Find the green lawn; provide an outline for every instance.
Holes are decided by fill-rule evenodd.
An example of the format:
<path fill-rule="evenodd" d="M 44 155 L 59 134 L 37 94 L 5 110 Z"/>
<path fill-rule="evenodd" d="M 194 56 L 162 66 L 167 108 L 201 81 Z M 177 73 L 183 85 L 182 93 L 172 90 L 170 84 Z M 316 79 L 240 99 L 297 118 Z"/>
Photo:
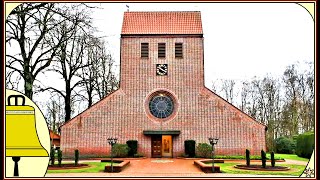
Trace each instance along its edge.
<path fill-rule="evenodd" d="M 223 173 L 238 174 L 248 174 L 267 175 L 284 175 L 299 176 L 301 175 L 305 168 L 305 166 L 301 165 L 283 164 L 280 165 L 282 166 L 286 166 L 290 167 L 290 170 L 288 171 L 266 171 L 248 170 L 243 170 L 234 168 L 234 164 L 235 165 L 239 163 L 217 163 L 216 165 L 220 166 L 220 168 Z M 277 164 L 276 165 L 277 167 Z"/>
<path fill-rule="evenodd" d="M 246 156 L 244 155 L 218 155 L 213 158 L 218 159 L 241 159 L 245 160 L 246 158 Z M 261 156 L 259 155 L 251 155 L 250 158 L 252 160 L 261 160 Z M 284 159 L 279 156 L 276 156 L 275 154 L 275 159 L 278 160 L 282 160 Z M 272 156 L 268 155 L 270 156 L 267 155 L 267 159 L 271 159 L 270 157 Z"/>
<path fill-rule="evenodd" d="M 85 164 L 89 164 L 89 167 L 77 169 L 73 169 L 57 170 L 47 170 L 47 173 L 94 173 L 103 172 L 106 164 L 112 164 L 109 162 L 85 162 Z M 115 165 L 120 163 L 113 163 Z"/>
<path fill-rule="evenodd" d="M 275 157 L 278 157 L 286 159 L 284 160 L 288 159 L 293 160 L 297 160 L 307 162 L 309 161 L 309 159 L 300 157 L 295 154 L 275 154 Z M 267 153 L 267 157 L 270 157 L 270 155 L 271 154 Z"/>

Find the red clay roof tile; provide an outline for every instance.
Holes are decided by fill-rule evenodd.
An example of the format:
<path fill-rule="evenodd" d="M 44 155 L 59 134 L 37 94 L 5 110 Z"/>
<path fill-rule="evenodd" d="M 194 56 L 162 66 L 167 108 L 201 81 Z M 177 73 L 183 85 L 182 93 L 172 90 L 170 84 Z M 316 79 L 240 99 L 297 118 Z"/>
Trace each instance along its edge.
<path fill-rule="evenodd" d="M 140 34 L 203 34 L 202 28 L 201 17 L 201 13 L 197 11 L 184 11 L 176 12 L 172 11 L 172 12 L 167 11 L 165 12 L 125 12 L 123 22 L 121 35 Z"/>

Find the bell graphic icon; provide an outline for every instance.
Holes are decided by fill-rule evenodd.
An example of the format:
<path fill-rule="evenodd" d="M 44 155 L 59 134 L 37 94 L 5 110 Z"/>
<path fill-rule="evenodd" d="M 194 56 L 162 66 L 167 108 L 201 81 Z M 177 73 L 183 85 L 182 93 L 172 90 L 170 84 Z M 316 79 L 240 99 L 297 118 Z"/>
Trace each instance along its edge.
<path fill-rule="evenodd" d="M 48 157 L 49 155 L 47 151 L 41 144 L 39 140 L 36 128 L 35 113 L 35 109 L 31 106 L 25 105 L 25 97 L 21 95 L 10 95 L 8 98 L 8 104 L 6 107 L 6 157 L 11 157 L 14 162 L 14 176 L 19 176 L 19 172 L 18 163 L 21 157 Z M 14 104 L 10 104 L 12 100 L 14 100 Z"/>

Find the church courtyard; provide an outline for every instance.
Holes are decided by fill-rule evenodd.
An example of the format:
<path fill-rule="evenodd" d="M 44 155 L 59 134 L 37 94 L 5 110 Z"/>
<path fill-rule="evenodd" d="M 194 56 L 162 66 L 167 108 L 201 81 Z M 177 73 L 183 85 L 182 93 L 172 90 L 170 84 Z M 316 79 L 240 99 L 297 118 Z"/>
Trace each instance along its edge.
<path fill-rule="evenodd" d="M 238 170 L 232 167 L 237 164 L 245 164 L 245 160 L 238 160 L 230 161 L 223 163 L 215 164 L 221 167 L 222 173 L 205 173 L 195 166 L 194 163 L 195 159 L 162 158 L 143 158 L 139 159 L 130 160 L 130 165 L 118 173 L 104 173 L 102 168 L 99 172 L 91 173 L 76 173 L 75 171 L 63 172 L 48 170 L 46 177 L 298 177 L 303 171 L 308 162 L 307 161 L 293 160 L 289 159 L 284 162 L 277 162 L 277 165 L 283 165 L 291 167 L 290 171 L 282 172 L 274 172 L 252 171 L 248 171 Z M 79 163 L 92 163 L 91 166 L 95 166 L 101 162 L 98 160 L 84 160 Z M 256 162 L 257 165 L 261 163 Z"/>

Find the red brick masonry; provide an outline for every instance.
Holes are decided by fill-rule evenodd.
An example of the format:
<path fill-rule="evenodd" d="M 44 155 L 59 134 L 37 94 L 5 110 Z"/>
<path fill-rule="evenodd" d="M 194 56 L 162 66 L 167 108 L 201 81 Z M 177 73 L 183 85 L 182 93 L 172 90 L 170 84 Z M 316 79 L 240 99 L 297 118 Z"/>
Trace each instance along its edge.
<path fill-rule="evenodd" d="M 259 123 L 208 89 L 204 85 L 204 51 L 202 35 L 197 36 L 184 34 L 167 36 L 163 35 L 137 35 L 129 36 L 123 35 L 121 39 L 121 69 L 120 88 L 116 91 L 66 123 L 61 129 L 61 148 L 65 154 L 73 154 L 75 148 L 79 149 L 82 155 L 105 155 L 110 153 L 110 146 L 107 142 L 108 137 L 117 137 L 119 143 L 124 143 L 128 140 L 138 140 L 138 152 L 151 157 L 151 137 L 143 134 L 143 130 L 181 130 L 180 136 L 173 136 L 173 157 L 179 156 L 184 150 L 184 140 L 194 140 L 198 143 L 208 143 L 208 137 L 215 137 L 219 138 L 215 153 L 227 155 L 244 154 L 246 149 L 250 149 L 251 154 L 260 154 L 261 149 L 265 149 L 265 126 Z M 149 95 L 160 90 L 166 91 L 171 94 L 175 102 L 175 114 L 164 120 L 157 119 L 148 113 L 148 103 Z M 156 64 L 168 64 L 168 76 L 156 76 Z M 141 58 L 140 51 L 141 43 L 149 43 L 149 58 Z M 158 58 L 158 43 L 166 43 L 166 58 Z M 175 43 L 183 43 L 183 58 L 175 58 Z M 217 59 L 209 59 L 206 61 L 220 61 Z M 198 12 L 184 12 L 188 13 L 200 13 Z"/>

